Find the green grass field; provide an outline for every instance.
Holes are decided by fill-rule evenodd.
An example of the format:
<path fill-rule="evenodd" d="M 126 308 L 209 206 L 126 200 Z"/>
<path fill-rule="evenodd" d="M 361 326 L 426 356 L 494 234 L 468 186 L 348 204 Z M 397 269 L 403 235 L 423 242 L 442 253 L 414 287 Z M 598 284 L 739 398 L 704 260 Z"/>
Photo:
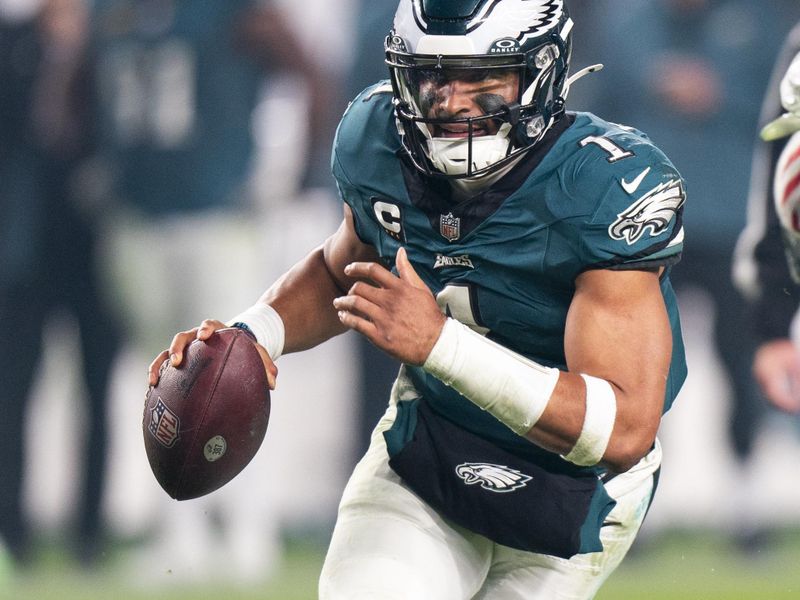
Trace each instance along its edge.
<path fill-rule="evenodd" d="M 701 536 L 682 534 L 675 534 L 653 541 L 644 548 L 634 549 L 597 596 L 595 600 L 800 600 L 800 532 L 778 534 L 764 547 L 744 553 L 731 546 L 726 540 L 716 535 Z"/>
<path fill-rule="evenodd" d="M 795 600 L 800 598 L 800 532 L 777 534 L 768 545 L 755 552 L 743 553 L 734 549 L 718 535 L 692 535 L 676 533 L 661 537 L 635 549 L 597 596 L 597 600 Z M 150 574 L 141 572 L 139 584 L 121 576 L 125 566 L 124 550 L 114 553 L 102 568 L 90 573 L 78 570 L 56 547 L 47 548 L 33 567 L 0 590 L 0 598 L 11 600 L 214 600 L 312 600 L 316 598 L 316 581 L 323 558 L 323 550 L 319 545 L 297 542 L 289 545 L 284 567 L 271 582 L 247 588 L 219 585 L 189 586 L 169 583 L 169 573 L 164 574 L 168 583 L 147 584 Z"/>

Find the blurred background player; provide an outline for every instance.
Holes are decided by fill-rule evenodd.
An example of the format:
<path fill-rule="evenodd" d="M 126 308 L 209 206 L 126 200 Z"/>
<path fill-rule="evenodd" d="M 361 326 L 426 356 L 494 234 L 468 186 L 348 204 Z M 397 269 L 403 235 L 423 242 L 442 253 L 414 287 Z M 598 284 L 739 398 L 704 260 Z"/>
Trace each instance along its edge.
<path fill-rule="evenodd" d="M 0 21 L 0 165 L 0 359 L 7 369 L 0 392 L 0 436 L 4 441 L 4 458 L 0 472 L 0 533 L 5 537 L 12 555 L 23 563 L 30 557 L 31 529 L 23 502 L 26 430 L 36 428 L 26 421 L 34 379 L 44 347 L 50 347 L 59 331 L 52 326 L 56 317 L 72 319 L 67 329 L 76 340 L 80 351 L 75 367 L 80 369 L 85 392 L 72 399 L 72 411 L 81 413 L 81 466 L 76 473 L 79 500 L 73 527 L 74 550 L 85 565 L 97 559 L 103 528 L 101 505 L 106 479 L 107 437 L 106 409 L 109 379 L 120 342 L 120 329 L 100 279 L 99 237 L 101 232 L 99 216 L 87 207 L 76 183 L 78 167 L 91 151 L 94 143 L 90 97 L 86 95 L 88 74 L 84 62 L 88 16 L 82 0 L 46 0 L 21 21 Z"/>
<path fill-rule="evenodd" d="M 762 138 L 766 141 L 757 146 L 754 156 L 747 229 L 742 233 L 734 267 L 737 281 L 744 292 L 753 302 L 752 309 L 759 345 L 753 360 L 753 371 L 767 398 L 779 409 L 789 412 L 800 412 L 800 351 L 797 321 L 792 325 L 800 300 L 800 223 L 798 211 L 800 164 L 800 117 L 800 24 L 790 33 L 776 62 L 771 81 L 762 107 Z"/>
<path fill-rule="evenodd" d="M 266 74 L 290 71 L 301 75 L 308 85 L 310 129 L 325 137 L 332 136 L 328 91 L 289 28 L 280 10 L 268 3 L 244 0 L 199 6 L 184 0 L 102 0 L 93 3 L 93 66 L 99 110 L 99 148 L 93 168 L 97 170 L 93 182 L 107 186 L 95 191 L 107 210 L 115 210 L 127 219 L 113 250 L 120 253 L 136 252 L 138 261 L 121 260 L 125 268 L 139 268 L 134 277 L 119 277 L 126 298 L 138 298 L 138 302 L 125 302 L 135 313 L 128 318 L 135 339 L 147 348 L 154 344 L 152 338 L 177 323 L 192 319 L 204 297 L 219 303 L 236 301 L 229 296 L 244 288 L 253 258 L 247 223 L 256 210 L 248 186 L 254 155 L 253 114 L 262 93 Z M 155 239 L 172 238 L 169 260 L 146 259 Z M 189 282 L 196 291 L 187 298 L 183 291 Z M 204 281 L 203 273 L 214 272 L 215 281 Z M 308 171 L 319 173 L 318 162 Z M 228 266 L 226 270 L 215 268 L 219 262 Z"/>

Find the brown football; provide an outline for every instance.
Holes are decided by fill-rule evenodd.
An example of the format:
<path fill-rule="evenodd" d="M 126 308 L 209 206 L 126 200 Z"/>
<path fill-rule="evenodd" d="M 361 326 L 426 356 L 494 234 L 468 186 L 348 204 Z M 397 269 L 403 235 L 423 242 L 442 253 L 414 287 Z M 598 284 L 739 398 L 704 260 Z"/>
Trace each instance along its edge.
<path fill-rule="evenodd" d="M 176 500 L 185 500 L 205 495 L 221 487 L 239 474 L 255 455 L 265 437 L 270 411 L 270 396 L 265 368 L 253 343 L 246 333 L 238 328 L 220 329 L 206 341 L 195 340 L 187 347 L 182 364 L 177 369 L 165 362 L 158 384 L 150 388 L 146 398 L 142 423 L 145 447 L 150 466 L 161 487 Z"/>

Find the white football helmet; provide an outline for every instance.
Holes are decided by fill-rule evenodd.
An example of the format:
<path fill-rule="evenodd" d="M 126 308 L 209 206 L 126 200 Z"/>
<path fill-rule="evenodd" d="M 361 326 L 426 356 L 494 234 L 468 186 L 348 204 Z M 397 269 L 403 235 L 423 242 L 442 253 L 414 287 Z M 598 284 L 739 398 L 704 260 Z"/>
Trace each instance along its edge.
<path fill-rule="evenodd" d="M 795 133 L 790 137 L 779 158 L 774 175 L 773 186 L 773 194 L 776 211 L 780 222 L 790 268 L 793 276 L 796 281 L 800 282 L 800 133 Z"/>
<path fill-rule="evenodd" d="M 393 28 L 386 40 L 385 49 L 394 92 L 395 112 L 404 147 L 416 168 L 428 175 L 456 178 L 475 178 L 494 172 L 532 148 L 563 113 L 568 84 L 572 21 L 562 0 L 400 0 Z M 432 110 L 435 101 L 431 89 L 455 81 L 468 81 L 480 89 L 481 83 L 507 80 L 513 88 L 512 99 L 493 93 L 476 93 L 474 101 L 483 114 L 476 116 L 441 115 Z M 460 135 L 436 135 L 443 130 L 457 131 Z"/>

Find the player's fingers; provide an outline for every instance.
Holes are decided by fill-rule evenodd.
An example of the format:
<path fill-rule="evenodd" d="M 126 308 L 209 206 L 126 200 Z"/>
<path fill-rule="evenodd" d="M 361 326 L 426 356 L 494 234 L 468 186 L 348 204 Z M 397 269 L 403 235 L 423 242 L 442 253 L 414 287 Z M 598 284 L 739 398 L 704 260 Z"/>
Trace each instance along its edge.
<path fill-rule="evenodd" d="M 169 356 L 169 350 L 164 350 L 150 363 L 148 370 L 148 384 L 152 386 L 156 385 L 158 382 L 161 366 L 167 359 Z"/>
<path fill-rule="evenodd" d="M 198 328 L 193 328 L 193 329 L 179 333 L 174 336 L 169 348 L 169 356 L 172 367 L 178 367 L 182 362 L 184 349 L 197 337 Z"/>
<path fill-rule="evenodd" d="M 348 295 L 335 298 L 333 302 L 334 307 L 339 311 L 345 311 L 356 314 L 360 317 L 373 322 L 380 314 L 382 309 L 378 305 L 363 297 L 358 295 Z"/>
<path fill-rule="evenodd" d="M 205 319 L 196 330 L 196 339 L 202 340 L 204 341 L 210 338 L 213 333 L 218 330 L 226 327 L 226 325 L 220 321 L 212 319 Z"/>
<path fill-rule="evenodd" d="M 369 280 L 381 287 L 388 288 L 396 283 L 397 277 L 380 264 L 373 262 L 355 262 L 347 265 L 344 270 L 346 275 L 353 278 Z"/>
<path fill-rule="evenodd" d="M 382 288 L 376 287 L 363 281 L 358 281 L 349 289 L 347 296 L 360 297 L 374 304 L 379 305 L 381 304 L 381 297 L 386 291 Z"/>
<path fill-rule="evenodd" d="M 270 390 L 274 390 L 276 387 L 276 381 L 278 373 L 277 367 L 264 347 L 256 343 L 255 346 L 260 355 L 267 374 L 268 384 Z"/>
<path fill-rule="evenodd" d="M 377 343 L 378 334 L 376 326 L 370 321 L 351 312 L 344 310 L 339 310 L 337 314 L 340 321 L 344 325 L 350 329 L 354 330 L 368 338 L 372 343 Z"/>
<path fill-rule="evenodd" d="M 404 247 L 401 247 L 397 254 L 396 263 L 400 279 L 410 284 L 414 287 L 420 289 L 427 289 L 427 286 L 414 269 L 407 256 L 407 253 Z"/>

